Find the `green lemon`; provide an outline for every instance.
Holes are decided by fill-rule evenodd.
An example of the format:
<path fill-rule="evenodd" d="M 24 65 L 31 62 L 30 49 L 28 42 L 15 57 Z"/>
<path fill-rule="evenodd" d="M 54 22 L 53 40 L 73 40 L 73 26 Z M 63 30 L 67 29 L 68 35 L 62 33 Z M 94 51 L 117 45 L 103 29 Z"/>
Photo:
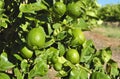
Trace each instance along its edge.
<path fill-rule="evenodd" d="M 64 14 L 66 11 L 66 5 L 64 3 L 60 2 L 56 2 L 53 6 L 53 11 L 59 15 L 64 15 Z"/>
<path fill-rule="evenodd" d="M 80 6 L 79 6 L 75 3 L 69 3 L 67 6 L 67 11 L 68 15 L 72 17 L 76 17 L 80 16 L 81 12 L 81 10 Z"/>
<path fill-rule="evenodd" d="M 66 54 L 66 59 L 70 61 L 71 63 L 75 64 L 79 63 L 80 56 L 79 55 L 78 51 L 75 49 L 68 49 L 67 53 Z"/>
<path fill-rule="evenodd" d="M 43 47 L 45 43 L 45 34 L 44 29 L 40 26 L 41 27 L 33 28 L 33 29 L 29 31 L 27 38 L 27 43 L 30 48 L 34 49 L 38 49 Z"/>

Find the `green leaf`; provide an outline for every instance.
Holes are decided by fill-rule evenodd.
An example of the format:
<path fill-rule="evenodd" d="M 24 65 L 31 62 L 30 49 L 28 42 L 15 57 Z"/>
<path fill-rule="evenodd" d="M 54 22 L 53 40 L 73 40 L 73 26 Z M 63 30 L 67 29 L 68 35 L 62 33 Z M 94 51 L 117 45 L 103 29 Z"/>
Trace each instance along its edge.
<path fill-rule="evenodd" d="M 16 54 L 13 55 L 17 60 L 22 61 L 23 59 L 20 55 Z"/>
<path fill-rule="evenodd" d="M 94 26 L 95 25 L 97 24 L 97 20 L 93 19 L 90 19 L 89 23 Z"/>
<path fill-rule="evenodd" d="M 60 57 L 58 57 L 58 62 L 62 64 L 66 62 L 67 60 L 62 56 Z"/>
<path fill-rule="evenodd" d="M 64 77 L 68 75 L 68 74 L 66 71 L 62 70 L 61 70 L 55 75 L 58 77 Z"/>
<path fill-rule="evenodd" d="M 94 13 L 96 12 L 91 11 L 87 11 L 86 14 L 87 15 L 91 17 L 97 18 L 96 17 L 98 16 Z"/>
<path fill-rule="evenodd" d="M 55 43 L 55 39 L 53 38 L 51 39 L 45 43 L 44 47 L 48 47 Z"/>
<path fill-rule="evenodd" d="M 55 23 L 55 25 L 54 23 L 52 27 L 54 28 L 53 36 L 54 35 L 55 36 L 59 34 L 60 32 L 61 34 L 62 28 L 60 23 Z"/>
<path fill-rule="evenodd" d="M 103 20 L 98 20 L 97 23 L 99 25 L 101 25 L 103 22 Z"/>
<path fill-rule="evenodd" d="M 84 69 L 80 68 L 73 68 L 70 73 L 69 79 L 88 79 L 88 74 Z"/>
<path fill-rule="evenodd" d="M 81 18 L 76 21 L 78 22 L 73 23 L 73 27 L 74 26 L 83 30 L 89 30 L 88 25 L 84 20 L 84 19 Z"/>
<path fill-rule="evenodd" d="M 58 40 L 62 40 L 67 36 L 65 31 L 63 31 L 57 34 L 57 38 Z"/>
<path fill-rule="evenodd" d="M 0 79 L 10 79 L 10 78 L 7 74 L 3 73 L 0 73 Z"/>
<path fill-rule="evenodd" d="M 0 16 L 0 27 L 8 28 L 6 27 L 8 27 L 7 22 L 9 22 L 8 18 L 6 16 L 2 17 L 4 16 Z"/>
<path fill-rule="evenodd" d="M 37 22 L 41 22 L 39 20 L 34 17 L 30 16 L 25 16 L 26 19 Z M 26 23 L 27 23 L 27 22 L 26 21 Z"/>
<path fill-rule="evenodd" d="M 36 3 L 24 4 L 20 4 L 20 7 L 19 8 L 21 12 L 26 13 L 34 13 L 34 11 L 45 10 L 48 8 L 41 2 L 34 2 Z"/>
<path fill-rule="evenodd" d="M 59 55 L 59 56 L 63 56 L 65 53 L 65 49 L 64 45 L 59 42 L 58 43 Z"/>
<path fill-rule="evenodd" d="M 93 72 L 90 78 L 91 79 L 110 79 L 110 77 L 102 72 Z"/>
<path fill-rule="evenodd" d="M 0 8 L 0 16 L 4 13 L 4 9 Z"/>
<path fill-rule="evenodd" d="M 41 54 L 45 52 L 40 50 L 39 50 L 35 50 L 35 56 L 39 56 Z M 35 61 L 37 59 L 36 57 Z"/>
<path fill-rule="evenodd" d="M 46 62 L 47 61 L 45 61 L 41 59 L 42 60 L 38 60 L 40 61 L 36 63 L 31 71 L 29 72 L 28 77 L 30 78 L 34 78 L 36 76 L 43 76 L 47 74 L 48 70 L 48 66 Z"/>
<path fill-rule="evenodd" d="M 48 53 L 47 55 L 45 50 L 36 50 L 35 52 L 36 54 L 37 52 L 36 57 L 34 60 L 34 64 L 36 64 L 40 61 L 43 60 L 45 63 L 47 61 L 47 57 Z"/>
<path fill-rule="evenodd" d="M 23 31 L 28 31 L 27 26 L 28 28 L 29 24 L 27 21 L 26 23 L 21 25 L 20 27 L 21 27 Z"/>
<path fill-rule="evenodd" d="M 111 47 L 107 47 L 107 48 L 101 50 L 101 57 L 102 61 L 106 63 L 110 60 L 112 56 L 112 52 L 110 48 Z"/>
<path fill-rule="evenodd" d="M 80 60 L 82 62 L 88 62 L 90 60 L 94 53 L 96 49 L 94 48 L 93 43 L 91 40 L 86 41 L 83 45 L 83 50 L 82 48 L 81 52 L 82 50 Z"/>
<path fill-rule="evenodd" d="M 107 64 L 108 64 L 106 68 L 107 68 L 107 72 L 111 74 L 110 75 L 114 77 L 115 79 L 116 75 L 117 77 L 119 73 L 118 68 L 118 63 L 111 59 Z"/>
<path fill-rule="evenodd" d="M 80 79 L 88 79 L 88 72 L 85 70 L 81 68 L 79 71 L 80 71 L 79 76 L 80 74 Z"/>
<path fill-rule="evenodd" d="M 34 67 L 31 69 L 29 74 L 28 75 L 29 78 L 34 78 L 36 76 L 41 76 L 42 77 L 46 75 L 48 71 L 48 65 L 47 65 L 49 60 L 50 62 L 54 52 L 55 54 L 56 52 L 57 49 L 56 49 L 52 47 L 50 48 L 45 51 L 41 52 L 41 53 L 39 56 L 38 55 L 34 61 Z"/>
<path fill-rule="evenodd" d="M 95 46 L 93 44 L 93 40 L 88 40 L 84 42 L 82 46 L 84 47 L 82 48 L 90 47 L 88 46 L 92 47 Z"/>
<path fill-rule="evenodd" d="M 100 70 L 104 67 L 103 66 L 100 59 L 98 57 L 94 57 L 93 60 L 93 65 L 94 63 L 95 70 Z"/>
<path fill-rule="evenodd" d="M 14 71 L 15 75 L 17 78 L 18 79 L 24 79 L 24 75 L 23 77 L 22 74 L 18 68 L 15 68 Z"/>
<path fill-rule="evenodd" d="M 1 62 L 0 67 L 0 71 L 5 71 L 14 67 L 14 65 L 10 62 L 8 60 L 7 55 L 4 51 L 0 56 L 0 64 Z"/>
<path fill-rule="evenodd" d="M 48 23 L 47 22 L 48 30 L 48 34 L 50 35 L 53 31 L 50 24 Z"/>
<path fill-rule="evenodd" d="M 59 56 L 57 55 L 59 55 L 59 51 L 55 48 L 53 47 L 49 47 L 51 48 L 47 49 L 45 53 L 47 57 L 47 62 L 51 63 L 53 55 Z"/>
<path fill-rule="evenodd" d="M 22 60 L 20 65 L 22 70 L 22 72 L 26 73 L 28 70 L 28 63 L 26 59 L 25 59 L 23 60 Z"/>
<path fill-rule="evenodd" d="M 79 1 L 79 0 L 76 2 L 76 6 L 77 4 L 84 12 L 85 8 L 84 1 Z"/>
<path fill-rule="evenodd" d="M 60 23 L 57 23 L 53 24 L 53 26 L 54 29 L 58 29 L 62 26 L 61 25 Z"/>

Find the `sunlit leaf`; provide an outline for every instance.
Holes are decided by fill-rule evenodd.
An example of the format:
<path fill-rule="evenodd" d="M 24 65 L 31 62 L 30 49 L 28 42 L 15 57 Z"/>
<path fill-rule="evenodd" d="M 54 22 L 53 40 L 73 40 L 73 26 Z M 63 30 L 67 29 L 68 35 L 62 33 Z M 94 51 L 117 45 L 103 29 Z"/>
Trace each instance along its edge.
<path fill-rule="evenodd" d="M 59 52 L 59 56 L 63 56 L 65 53 L 65 49 L 64 45 L 59 42 L 58 45 Z"/>
<path fill-rule="evenodd" d="M 47 7 L 41 2 L 35 2 L 37 3 L 25 4 L 21 4 L 19 8 L 21 12 L 26 13 L 34 13 L 34 11 L 39 11 L 40 10 L 47 9 Z"/>
<path fill-rule="evenodd" d="M 112 52 L 110 48 L 108 47 L 109 48 L 102 49 L 101 52 L 101 59 L 104 61 L 102 62 L 107 62 L 111 59 L 112 55 Z"/>
<path fill-rule="evenodd" d="M 76 69 L 78 68 L 75 69 L 73 68 L 70 73 L 69 79 L 88 79 L 88 74 L 85 70 L 81 68 L 80 70 L 80 68 Z"/>
<path fill-rule="evenodd" d="M 91 79 L 110 79 L 110 77 L 102 72 L 93 72 L 90 78 Z"/>
<path fill-rule="evenodd" d="M 105 68 L 107 68 L 107 72 L 111 74 L 109 75 L 111 75 L 115 78 L 119 73 L 118 68 L 118 63 L 113 60 L 110 60 L 108 63 L 107 67 Z"/>
<path fill-rule="evenodd" d="M 83 30 L 89 30 L 88 25 L 84 20 L 84 19 L 81 18 L 76 21 L 78 22 L 73 23 L 73 26 L 77 27 Z"/>
<path fill-rule="evenodd" d="M 25 59 L 21 61 L 21 68 L 24 73 L 26 73 L 28 70 L 28 64 L 27 59 L 26 61 Z"/>
<path fill-rule="evenodd" d="M 24 77 L 18 68 L 15 68 L 14 71 L 15 75 L 17 78 L 18 79 L 23 79 Z"/>
<path fill-rule="evenodd" d="M 10 78 L 7 74 L 3 73 L 0 73 L 0 79 L 10 79 Z"/>
<path fill-rule="evenodd" d="M 48 67 L 46 62 L 43 60 L 39 60 L 39 63 L 38 61 L 30 72 L 28 76 L 30 78 L 32 78 L 36 76 L 42 76 L 46 75 L 48 71 Z"/>
<path fill-rule="evenodd" d="M 91 17 L 95 17 L 96 19 L 97 15 L 94 13 L 96 12 L 91 11 L 87 11 L 86 14 L 87 15 Z"/>

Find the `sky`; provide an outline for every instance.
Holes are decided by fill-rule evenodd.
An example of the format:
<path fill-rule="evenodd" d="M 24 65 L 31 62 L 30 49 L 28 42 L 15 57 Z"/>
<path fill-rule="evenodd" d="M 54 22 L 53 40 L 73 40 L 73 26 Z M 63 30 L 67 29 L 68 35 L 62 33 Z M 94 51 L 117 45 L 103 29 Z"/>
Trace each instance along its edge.
<path fill-rule="evenodd" d="M 98 0 L 98 3 L 103 6 L 103 5 L 108 4 L 113 4 L 120 3 L 120 0 Z"/>

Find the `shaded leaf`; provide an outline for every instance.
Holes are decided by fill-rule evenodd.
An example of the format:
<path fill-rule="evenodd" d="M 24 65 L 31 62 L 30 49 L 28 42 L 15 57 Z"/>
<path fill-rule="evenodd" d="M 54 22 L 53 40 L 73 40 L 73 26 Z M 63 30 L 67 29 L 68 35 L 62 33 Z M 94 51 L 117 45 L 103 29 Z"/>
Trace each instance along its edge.
<path fill-rule="evenodd" d="M 7 55 L 4 51 L 0 56 L 0 71 L 5 71 L 14 67 L 14 65 L 10 62 L 8 60 Z"/>

